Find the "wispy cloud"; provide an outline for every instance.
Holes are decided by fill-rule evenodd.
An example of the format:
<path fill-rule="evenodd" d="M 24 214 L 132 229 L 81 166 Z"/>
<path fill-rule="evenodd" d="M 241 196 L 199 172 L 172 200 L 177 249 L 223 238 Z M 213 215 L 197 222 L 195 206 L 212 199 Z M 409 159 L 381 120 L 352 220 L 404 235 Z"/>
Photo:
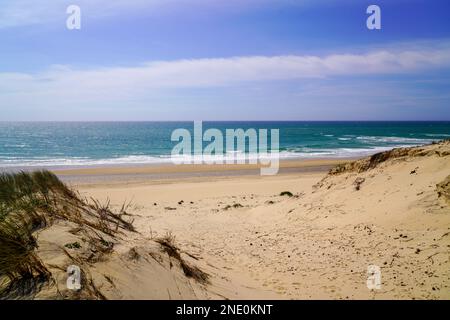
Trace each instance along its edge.
<path fill-rule="evenodd" d="M 257 56 L 222 58 L 189 59 L 185 60 L 147 62 L 134 67 L 105 67 L 81 70 L 67 66 L 53 66 L 43 73 L 33 74 L 20 73 L 14 74 L 0 74 L 0 79 L 3 88 L 12 84 L 18 78 L 22 84 L 27 83 L 35 85 L 52 86 L 58 85 L 69 87 L 103 88 L 112 87 L 139 87 L 143 88 L 154 87 L 206 87 L 228 85 L 252 81 L 290 80 L 294 79 L 354 75 L 400 74 L 450 66 L 450 45 L 443 45 L 435 48 L 417 49 L 397 51 L 391 49 L 381 50 L 359 54 L 334 54 L 322 57 L 313 55 L 305 56 L 294 55 L 276 56 Z"/>
<path fill-rule="evenodd" d="M 401 51 L 396 51 L 391 48 L 358 54 L 351 53 L 322 56 L 257 56 L 147 62 L 135 67 L 102 67 L 82 70 L 68 66 L 52 66 L 47 71 L 39 73 L 0 73 L 0 106 L 7 108 L 34 108 L 65 105 L 76 106 L 78 111 L 87 106 L 102 106 L 122 104 L 140 106 L 148 106 L 154 97 L 161 97 L 161 93 L 170 89 L 170 96 L 174 97 L 183 90 L 221 88 L 245 88 L 246 84 L 253 85 L 271 83 L 279 81 L 293 81 L 309 79 L 342 79 L 362 75 L 369 77 L 374 75 L 421 74 L 450 67 L 450 46 L 443 42 L 420 49 L 413 45 L 409 51 L 404 45 Z M 328 92 L 322 98 L 332 103 L 334 97 Z M 308 99 L 299 94 L 298 99 Z M 176 102 L 175 105 L 180 105 L 184 102 Z"/>

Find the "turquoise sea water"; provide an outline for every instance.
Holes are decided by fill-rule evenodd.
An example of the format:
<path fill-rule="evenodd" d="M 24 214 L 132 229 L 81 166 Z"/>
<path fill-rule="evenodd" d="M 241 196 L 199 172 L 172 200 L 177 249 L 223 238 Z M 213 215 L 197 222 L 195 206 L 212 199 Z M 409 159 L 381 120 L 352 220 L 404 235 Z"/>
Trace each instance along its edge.
<path fill-rule="evenodd" d="M 29 122 L 0 122 L 0 167 L 24 167 L 91 166 L 125 164 L 142 164 L 170 162 L 171 151 L 176 143 L 171 141 L 172 131 L 178 128 L 185 128 L 192 131 L 193 122 Z M 280 158 L 306 158 L 355 157 L 371 154 L 395 147 L 425 144 L 434 141 L 450 138 L 450 122 L 203 122 L 203 129 L 216 128 L 224 133 L 226 129 L 280 129 Z"/>

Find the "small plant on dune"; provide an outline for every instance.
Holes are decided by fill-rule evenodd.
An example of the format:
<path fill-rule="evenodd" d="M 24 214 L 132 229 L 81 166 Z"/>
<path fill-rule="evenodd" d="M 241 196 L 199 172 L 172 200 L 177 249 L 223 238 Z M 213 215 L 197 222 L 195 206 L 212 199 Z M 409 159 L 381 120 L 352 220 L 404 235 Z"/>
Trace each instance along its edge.
<path fill-rule="evenodd" d="M 34 289 L 33 281 L 43 281 L 48 280 L 50 273 L 40 261 L 34 251 L 37 246 L 33 233 L 38 230 L 50 225 L 57 219 L 69 221 L 77 224 L 82 228 L 90 227 L 93 231 L 100 231 L 113 237 L 120 229 L 134 231 L 132 223 L 124 220 L 125 208 L 118 214 L 113 213 L 108 204 L 101 206 L 97 201 L 90 204 L 86 201 L 81 199 L 75 192 L 70 189 L 52 173 L 48 171 L 37 171 L 32 173 L 22 172 L 11 174 L 6 173 L 0 174 L 0 298 L 14 295 L 19 296 L 30 292 L 24 292 L 23 288 Z M 69 244 L 73 248 L 78 248 L 77 244 Z"/>
<path fill-rule="evenodd" d="M 189 264 L 181 257 L 179 248 L 175 245 L 175 236 L 169 232 L 164 236 L 155 240 L 156 242 L 160 244 L 165 252 L 171 257 L 179 261 L 181 267 L 183 271 L 186 276 L 194 279 L 199 282 L 204 284 L 208 283 L 209 275 L 198 268 Z"/>
<path fill-rule="evenodd" d="M 293 194 L 289 191 L 284 191 L 280 193 L 280 196 L 284 196 L 293 197 Z"/>
<path fill-rule="evenodd" d="M 73 243 L 69 243 L 65 245 L 66 248 L 73 249 L 80 249 L 81 247 L 80 243 L 79 242 L 75 242 Z"/>
<path fill-rule="evenodd" d="M 358 191 L 361 189 L 361 185 L 365 182 L 365 179 L 360 177 L 359 177 L 354 181 L 353 185 L 355 186 L 355 190 Z"/>
<path fill-rule="evenodd" d="M 169 256 L 174 257 L 177 255 L 178 249 L 175 245 L 175 236 L 170 232 L 169 232 L 165 235 L 155 240 L 158 243 L 163 246 L 164 250 Z"/>
<path fill-rule="evenodd" d="M 436 185 L 436 190 L 439 198 L 442 198 L 450 204 L 450 175 L 448 176 L 447 176 L 445 180 Z"/>
<path fill-rule="evenodd" d="M 232 205 L 228 205 L 224 207 L 224 210 L 228 210 L 234 208 L 234 209 L 243 208 L 243 204 L 242 206 L 240 203 L 236 203 Z"/>

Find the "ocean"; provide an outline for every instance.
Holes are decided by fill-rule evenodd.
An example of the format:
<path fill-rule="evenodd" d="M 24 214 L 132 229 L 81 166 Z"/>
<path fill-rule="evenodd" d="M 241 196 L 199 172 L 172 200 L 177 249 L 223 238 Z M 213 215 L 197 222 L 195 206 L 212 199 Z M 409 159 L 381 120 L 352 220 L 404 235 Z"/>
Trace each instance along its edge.
<path fill-rule="evenodd" d="M 23 167 L 70 167 L 116 165 L 129 165 L 170 163 L 170 153 L 177 142 L 171 142 L 171 133 L 178 128 L 193 130 L 193 122 L 0 122 L 0 168 Z M 419 145 L 450 138 L 450 122 L 270 122 L 203 122 L 203 129 L 216 128 L 224 133 L 226 129 L 279 129 L 280 137 L 280 159 L 338 158 L 358 157 L 398 147 Z"/>

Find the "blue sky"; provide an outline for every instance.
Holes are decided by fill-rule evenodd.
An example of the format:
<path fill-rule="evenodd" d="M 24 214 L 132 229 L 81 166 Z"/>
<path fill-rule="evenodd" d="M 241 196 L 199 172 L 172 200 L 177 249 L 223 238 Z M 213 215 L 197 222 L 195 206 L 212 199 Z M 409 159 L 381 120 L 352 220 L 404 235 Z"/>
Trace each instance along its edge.
<path fill-rule="evenodd" d="M 450 2 L 442 0 L 400 0 L 378 1 L 351 0 L 117 0 L 1 0 L 0 8 L 0 120 L 322 120 L 450 120 Z M 82 14 L 82 30 L 67 30 L 66 25 L 66 7 L 71 4 L 79 4 Z M 371 3 L 381 6 L 382 30 L 366 29 L 366 9 Z"/>

